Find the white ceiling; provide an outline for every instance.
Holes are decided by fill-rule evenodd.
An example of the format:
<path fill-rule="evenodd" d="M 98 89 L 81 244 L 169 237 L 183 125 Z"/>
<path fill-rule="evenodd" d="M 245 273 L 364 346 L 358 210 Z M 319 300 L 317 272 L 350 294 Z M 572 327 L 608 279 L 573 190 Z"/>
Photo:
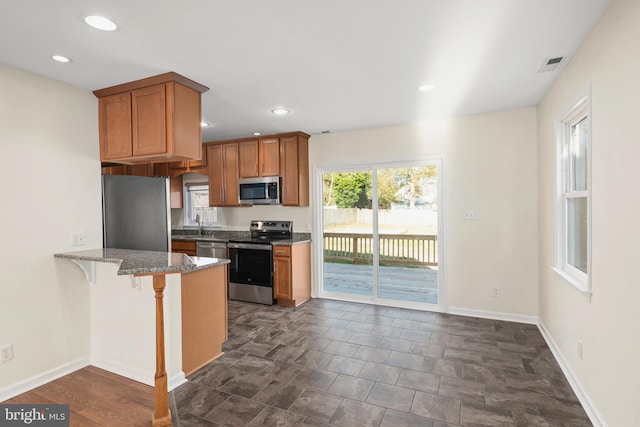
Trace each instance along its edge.
<path fill-rule="evenodd" d="M 0 62 L 90 90 L 94 90 L 174 70 L 210 88 L 203 96 L 203 119 L 213 125 L 202 130 L 205 141 L 247 136 L 254 132 L 273 133 L 299 130 L 313 134 L 407 123 L 433 117 L 481 113 L 536 105 L 560 72 L 537 72 L 546 58 L 558 56 L 570 58 L 608 6 L 608 0 L 118 0 L 0 0 Z M 117 32 L 99 32 L 84 24 L 83 17 L 93 14 L 106 15 L 119 25 Z M 436 92 L 418 93 L 415 88 L 425 82 L 438 84 Z M 70 64 L 61 64 L 49 59 L 55 53 L 73 58 Z M 278 117 L 269 112 L 277 106 L 291 109 L 290 115 Z"/>

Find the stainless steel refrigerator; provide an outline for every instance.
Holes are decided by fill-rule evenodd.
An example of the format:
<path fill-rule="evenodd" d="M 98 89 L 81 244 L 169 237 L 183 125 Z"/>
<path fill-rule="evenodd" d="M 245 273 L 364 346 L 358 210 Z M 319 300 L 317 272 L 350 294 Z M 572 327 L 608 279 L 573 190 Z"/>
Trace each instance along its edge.
<path fill-rule="evenodd" d="M 130 249 L 171 252 L 171 219 L 169 187 L 168 177 L 146 177 L 115 175 L 102 175 L 103 228 L 103 240 L 105 248 Z"/>

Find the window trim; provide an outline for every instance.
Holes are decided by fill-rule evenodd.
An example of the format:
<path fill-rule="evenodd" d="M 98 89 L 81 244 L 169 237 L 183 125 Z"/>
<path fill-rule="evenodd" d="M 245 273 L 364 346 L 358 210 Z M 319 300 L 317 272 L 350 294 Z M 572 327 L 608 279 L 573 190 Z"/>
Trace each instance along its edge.
<path fill-rule="evenodd" d="M 197 224 L 190 214 L 193 210 L 193 202 L 191 198 L 190 192 L 208 189 L 208 181 L 206 181 L 206 177 L 199 176 L 194 174 L 187 174 L 183 176 L 183 227 L 197 227 Z M 218 215 L 218 221 L 213 223 L 209 223 L 204 226 L 208 228 L 220 226 L 220 220 Z M 212 209 L 218 209 L 214 207 Z"/>
<path fill-rule="evenodd" d="M 556 122 L 556 165 L 555 178 L 556 193 L 554 214 L 556 223 L 555 236 L 555 243 L 556 249 L 553 270 L 567 282 L 584 294 L 590 302 L 592 294 L 591 280 L 592 252 L 591 248 L 592 232 L 591 226 L 592 210 L 591 180 L 592 162 L 592 127 L 591 88 L 588 87 Z M 567 262 L 568 245 L 567 238 L 567 199 L 587 197 L 587 272 L 585 273 Z M 587 190 L 575 191 L 567 191 L 567 179 L 571 173 L 571 160 L 566 153 L 570 140 L 571 127 L 586 117 L 587 131 Z"/>

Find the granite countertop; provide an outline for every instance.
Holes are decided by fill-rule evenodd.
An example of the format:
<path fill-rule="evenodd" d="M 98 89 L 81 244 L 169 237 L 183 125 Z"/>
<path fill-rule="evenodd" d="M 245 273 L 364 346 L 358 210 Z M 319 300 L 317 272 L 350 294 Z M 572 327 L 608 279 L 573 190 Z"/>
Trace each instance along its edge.
<path fill-rule="evenodd" d="M 100 248 L 96 249 L 54 254 L 54 257 L 82 261 L 93 261 L 120 264 L 118 275 L 140 275 L 159 273 L 187 273 L 204 269 L 211 268 L 230 263 L 230 260 L 204 257 L 193 257 L 180 253 L 159 252 L 123 249 Z"/>
<path fill-rule="evenodd" d="M 241 231 L 219 230 L 211 231 L 207 230 L 204 235 L 199 235 L 196 230 L 186 229 L 188 230 L 172 230 L 172 240 L 195 241 L 228 242 L 231 240 L 248 240 L 251 234 L 247 231 Z M 292 239 L 279 240 L 269 242 L 275 245 L 293 245 L 311 242 L 311 233 L 295 233 L 294 231 Z"/>
<path fill-rule="evenodd" d="M 311 242 L 310 233 L 294 233 L 292 239 L 272 241 L 272 245 L 293 245 L 306 243 Z"/>

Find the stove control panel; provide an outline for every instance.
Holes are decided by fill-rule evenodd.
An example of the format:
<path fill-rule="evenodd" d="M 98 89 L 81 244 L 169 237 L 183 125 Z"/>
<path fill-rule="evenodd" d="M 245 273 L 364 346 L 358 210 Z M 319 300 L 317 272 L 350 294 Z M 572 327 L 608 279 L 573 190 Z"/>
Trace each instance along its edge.
<path fill-rule="evenodd" d="M 250 232 L 265 232 L 274 231 L 292 233 L 292 221 L 268 221 L 252 220 L 250 224 Z"/>

